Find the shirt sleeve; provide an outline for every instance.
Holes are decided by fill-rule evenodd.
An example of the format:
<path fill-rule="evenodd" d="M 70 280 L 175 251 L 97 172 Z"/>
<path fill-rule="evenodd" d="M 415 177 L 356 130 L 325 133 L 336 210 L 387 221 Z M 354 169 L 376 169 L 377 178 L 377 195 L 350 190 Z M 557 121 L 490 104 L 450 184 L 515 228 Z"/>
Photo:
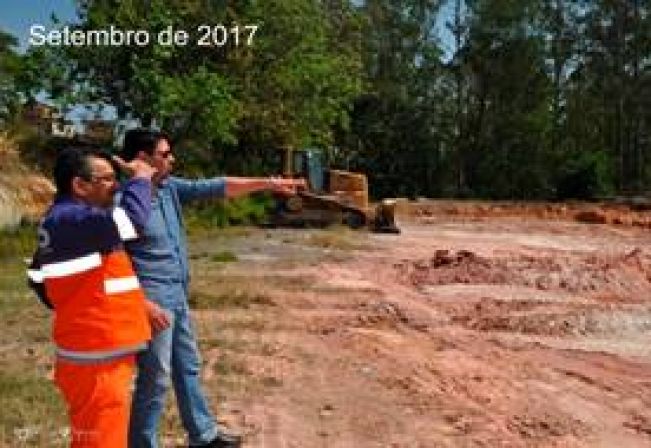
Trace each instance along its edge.
<path fill-rule="evenodd" d="M 151 190 L 152 186 L 150 181 L 142 178 L 134 178 L 126 182 L 123 186 L 118 204 L 113 210 L 112 215 L 114 221 L 123 240 L 135 239 L 145 226 L 151 213 Z"/>
<path fill-rule="evenodd" d="M 175 189 L 181 203 L 184 204 L 194 200 L 212 198 L 221 198 L 225 197 L 226 178 L 222 177 L 218 177 L 207 179 L 192 180 L 175 177 L 169 177 L 170 186 Z"/>
<path fill-rule="evenodd" d="M 28 285 L 34 292 L 39 301 L 49 309 L 53 309 L 53 306 L 47 296 L 42 272 L 41 271 L 40 255 L 38 249 L 32 258 L 32 259 L 27 271 L 27 275 Z"/>
<path fill-rule="evenodd" d="M 138 238 L 151 213 L 151 181 L 144 179 L 134 179 L 125 183 L 119 194 L 119 200 L 113 208 L 107 209 L 80 203 L 64 206 L 54 212 L 44 220 L 40 229 L 55 252 L 64 257 L 72 257 L 95 251 L 104 252 L 111 251 L 124 242 Z M 45 256 L 43 263 L 49 262 L 49 256 Z"/>
<path fill-rule="evenodd" d="M 137 239 L 144 228 L 151 213 L 151 181 L 140 178 L 128 180 L 121 188 L 119 201 L 113 209 L 107 210 L 94 207 L 88 207 L 85 213 L 81 213 L 79 226 L 82 230 L 79 235 L 89 236 L 84 245 L 89 248 L 94 248 L 101 251 L 109 250 L 123 242 Z"/>

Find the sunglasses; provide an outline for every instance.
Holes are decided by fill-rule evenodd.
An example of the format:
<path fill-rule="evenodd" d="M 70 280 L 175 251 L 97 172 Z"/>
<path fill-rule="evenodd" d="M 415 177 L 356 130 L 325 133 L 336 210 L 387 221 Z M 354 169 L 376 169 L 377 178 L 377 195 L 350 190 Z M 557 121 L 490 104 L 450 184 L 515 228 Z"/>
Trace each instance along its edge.
<path fill-rule="evenodd" d="M 160 152 L 155 154 L 155 155 L 159 156 L 163 158 L 168 158 L 172 156 L 173 156 L 173 152 L 170 148 L 170 150 Z"/>

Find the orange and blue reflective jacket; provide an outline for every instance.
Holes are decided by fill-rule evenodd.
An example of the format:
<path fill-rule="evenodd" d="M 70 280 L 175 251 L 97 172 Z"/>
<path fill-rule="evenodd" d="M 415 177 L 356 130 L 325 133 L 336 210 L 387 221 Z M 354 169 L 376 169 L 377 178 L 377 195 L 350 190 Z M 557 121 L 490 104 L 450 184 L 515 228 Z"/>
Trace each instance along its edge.
<path fill-rule="evenodd" d="M 144 294 L 122 243 L 136 238 L 148 219 L 151 211 L 151 183 L 144 179 L 131 179 L 123 187 L 119 204 L 111 209 L 98 208 L 67 196 L 57 198 L 39 226 L 39 245 L 28 271 L 29 283 L 43 302 L 54 310 L 53 334 L 57 355 L 73 361 L 88 362 L 109 359 L 138 351 L 143 348 L 152 335 L 145 310 Z"/>

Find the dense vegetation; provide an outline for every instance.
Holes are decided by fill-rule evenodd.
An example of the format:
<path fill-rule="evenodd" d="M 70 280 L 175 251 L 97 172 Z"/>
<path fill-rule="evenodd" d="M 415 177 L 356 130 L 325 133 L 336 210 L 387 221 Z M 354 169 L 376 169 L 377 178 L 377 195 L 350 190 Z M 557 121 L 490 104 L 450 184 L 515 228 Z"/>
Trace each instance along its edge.
<path fill-rule="evenodd" d="M 85 30 L 106 28 L 112 24 L 123 29 L 145 29 L 155 34 L 169 26 L 193 32 L 200 24 L 259 25 L 251 46 L 231 42 L 223 47 L 176 46 L 68 47 L 33 49 L 24 56 L 16 57 L 10 36 L 0 35 L 0 121 L 6 125 L 17 102 L 45 89 L 59 104 L 96 103 L 116 106 L 119 117 L 161 126 L 175 135 L 186 172 L 201 173 L 261 174 L 277 171 L 275 150 L 286 145 L 328 147 L 333 160 L 342 166 L 367 172 L 374 196 L 441 196 L 530 199 L 596 196 L 648 191 L 651 173 L 651 4 L 646 0 L 269 0 L 116 1 L 78 1 L 78 28 Z"/>

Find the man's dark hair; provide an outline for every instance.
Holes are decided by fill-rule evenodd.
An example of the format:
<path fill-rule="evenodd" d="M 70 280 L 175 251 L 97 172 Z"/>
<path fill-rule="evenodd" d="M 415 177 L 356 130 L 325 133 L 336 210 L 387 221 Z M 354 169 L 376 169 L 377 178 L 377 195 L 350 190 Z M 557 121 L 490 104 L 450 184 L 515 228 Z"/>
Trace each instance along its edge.
<path fill-rule="evenodd" d="M 141 128 L 126 131 L 124 139 L 123 148 L 121 155 L 124 160 L 128 162 L 134 159 L 140 150 L 149 155 L 153 155 L 154 151 L 159 140 L 166 139 L 169 143 L 170 141 L 169 137 L 163 132 Z"/>
<path fill-rule="evenodd" d="M 99 148 L 93 147 L 72 147 L 66 149 L 59 153 L 54 166 L 53 175 L 58 195 L 68 195 L 72 193 L 72 181 L 76 176 L 86 180 L 92 180 L 91 166 L 88 160 L 93 157 L 103 159 L 114 165 L 110 153 Z"/>

